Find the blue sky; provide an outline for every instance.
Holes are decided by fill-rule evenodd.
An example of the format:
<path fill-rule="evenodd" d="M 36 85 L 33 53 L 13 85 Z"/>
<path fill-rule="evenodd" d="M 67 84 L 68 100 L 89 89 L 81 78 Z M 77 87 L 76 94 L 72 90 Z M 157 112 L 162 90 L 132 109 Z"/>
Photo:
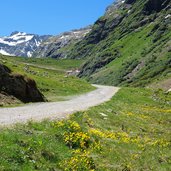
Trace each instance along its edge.
<path fill-rule="evenodd" d="M 103 15 L 105 10 L 107 6 L 111 4 L 115 0 L 2 0 L 0 7 L 1 24 L 0 31 L 0 36 L 8 35 L 14 31 L 23 31 L 29 33 L 42 34 L 40 35 L 47 34 L 53 34 L 55 35 L 65 31 L 69 31 L 69 30 L 83 27 L 93 23 L 101 16 Z"/>

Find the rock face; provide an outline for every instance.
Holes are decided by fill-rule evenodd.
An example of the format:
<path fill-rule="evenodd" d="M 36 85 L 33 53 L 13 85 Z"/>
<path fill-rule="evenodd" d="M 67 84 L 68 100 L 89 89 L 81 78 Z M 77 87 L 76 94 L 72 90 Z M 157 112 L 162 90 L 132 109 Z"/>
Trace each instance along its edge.
<path fill-rule="evenodd" d="M 164 8 L 169 4 L 170 0 L 149 0 L 145 5 L 144 9 L 147 14 L 151 14 L 153 12 L 158 12 L 162 10 Z"/>
<path fill-rule="evenodd" d="M 71 47 L 79 41 L 83 39 L 91 30 L 91 27 L 88 27 L 80 29 L 76 30 L 73 30 L 69 32 L 65 32 L 59 35 L 55 36 L 53 36 L 42 42 L 38 48 L 33 55 L 35 57 L 44 57 L 61 58 L 67 58 L 67 53 L 70 49 L 70 47 Z"/>
<path fill-rule="evenodd" d="M 13 105 L 20 104 L 21 104 L 21 101 L 13 96 L 12 95 L 8 95 L 8 94 L 4 92 L 0 92 L 0 107 L 6 105 L 10 105 L 15 104 Z"/>
<path fill-rule="evenodd" d="M 132 4 L 137 0 L 126 0 L 125 3 L 128 4 Z"/>
<path fill-rule="evenodd" d="M 0 64 L 0 92 L 7 93 L 5 94 L 11 95 L 15 97 L 25 103 L 30 102 L 41 102 L 45 101 L 44 97 L 37 88 L 35 81 L 29 78 L 23 76 L 19 74 L 12 74 L 9 68 L 4 65 Z"/>
<path fill-rule="evenodd" d="M 27 34 L 23 32 L 14 31 L 10 36 L 4 37 L 0 37 L 0 53 L 4 55 L 15 56 L 32 57 L 33 52 L 38 48 L 42 41 L 43 41 L 50 37 L 51 36 L 41 36 L 33 34 Z"/>

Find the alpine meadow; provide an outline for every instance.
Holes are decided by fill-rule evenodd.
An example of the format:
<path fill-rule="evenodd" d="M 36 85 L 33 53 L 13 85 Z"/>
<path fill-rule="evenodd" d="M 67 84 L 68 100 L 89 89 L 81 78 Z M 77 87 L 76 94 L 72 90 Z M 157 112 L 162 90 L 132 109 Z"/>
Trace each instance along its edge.
<path fill-rule="evenodd" d="M 16 31 L 7 36 L 0 36 L 0 148 L 0 171 L 171 171 L 171 165 L 171 0 L 116 0 L 107 7 L 105 13 L 92 24 L 79 29 L 77 28 L 70 31 L 63 30 L 63 32 L 57 35 L 48 34 L 42 35 L 26 33 L 22 31 Z M 47 5 L 47 17 L 51 14 Z M 44 6 L 40 3 L 39 10 Z M 88 12 L 85 5 L 84 13 Z M 56 3 L 62 6 L 60 1 Z"/>

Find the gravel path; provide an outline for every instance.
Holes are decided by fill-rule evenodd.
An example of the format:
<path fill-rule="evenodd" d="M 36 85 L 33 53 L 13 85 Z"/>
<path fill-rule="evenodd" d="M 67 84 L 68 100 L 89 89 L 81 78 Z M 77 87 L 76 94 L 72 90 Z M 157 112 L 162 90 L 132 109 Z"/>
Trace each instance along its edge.
<path fill-rule="evenodd" d="M 82 111 L 86 110 L 90 107 L 98 105 L 106 101 L 110 100 L 110 99 L 119 89 L 120 88 L 107 86 L 93 85 L 98 88 L 97 89 L 93 91 L 86 94 L 75 97 L 67 101 L 58 102 L 40 103 L 31 104 L 20 107 L 8 108 L 0 108 L 0 125 L 2 126 L 6 125 L 10 125 L 18 123 L 25 123 L 30 120 L 36 121 L 40 121 L 44 119 L 61 119 L 67 117 L 68 115 L 73 113 L 77 111 Z"/>

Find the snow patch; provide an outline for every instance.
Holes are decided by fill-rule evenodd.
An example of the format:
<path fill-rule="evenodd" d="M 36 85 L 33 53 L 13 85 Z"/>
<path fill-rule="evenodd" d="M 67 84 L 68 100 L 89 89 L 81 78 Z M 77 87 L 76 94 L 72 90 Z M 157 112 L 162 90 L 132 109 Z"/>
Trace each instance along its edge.
<path fill-rule="evenodd" d="M 41 42 L 40 42 L 35 39 L 35 42 L 37 47 L 40 46 Z"/>
<path fill-rule="evenodd" d="M 0 38 L 0 43 L 5 44 L 11 46 L 15 46 L 22 43 L 30 41 L 34 36 L 35 35 L 26 35 L 26 33 L 18 33 L 14 35 L 9 37 Z"/>
<path fill-rule="evenodd" d="M 131 11 L 130 9 L 128 12 L 128 15 Z"/>
<path fill-rule="evenodd" d="M 170 17 L 171 17 L 171 14 L 169 14 L 164 18 L 166 19 Z"/>
<path fill-rule="evenodd" d="M 15 40 L 16 39 L 19 37 L 24 36 L 27 34 L 23 32 L 24 33 L 20 32 L 18 33 L 13 35 L 8 38 L 10 38 Z"/>
<path fill-rule="evenodd" d="M 29 51 L 28 50 L 27 55 L 28 57 L 32 57 L 32 53 Z"/>
<path fill-rule="evenodd" d="M 25 37 L 25 41 L 27 41 L 31 40 L 34 36 L 35 35 L 28 35 L 26 36 Z"/>
<path fill-rule="evenodd" d="M 9 56 L 15 56 L 13 54 L 9 54 L 9 53 L 2 49 L 0 49 L 0 54 L 6 55 Z"/>
<path fill-rule="evenodd" d="M 66 39 L 70 37 L 71 36 L 67 35 L 65 36 L 61 36 L 60 39 Z"/>
<path fill-rule="evenodd" d="M 18 36 L 12 37 L 14 36 L 10 37 L 8 37 L 14 40 L 26 39 L 24 40 L 27 41 L 31 40 L 34 36 L 32 35 L 28 35 L 26 36 Z"/>

